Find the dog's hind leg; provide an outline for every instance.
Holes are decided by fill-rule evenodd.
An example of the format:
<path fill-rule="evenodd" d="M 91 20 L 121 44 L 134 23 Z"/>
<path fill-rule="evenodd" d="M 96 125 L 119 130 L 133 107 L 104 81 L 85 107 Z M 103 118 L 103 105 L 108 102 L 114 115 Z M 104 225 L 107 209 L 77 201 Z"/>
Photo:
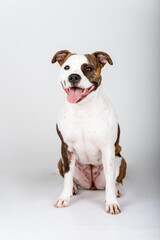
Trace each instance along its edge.
<path fill-rule="evenodd" d="M 73 195 L 76 195 L 78 192 L 78 186 L 73 180 L 73 192 L 72 190 Z"/>
<path fill-rule="evenodd" d="M 116 167 L 115 173 L 116 181 L 115 188 L 116 186 L 116 195 L 117 197 L 121 197 L 122 193 L 123 178 L 124 179 L 126 175 L 126 169 L 127 165 L 126 162 L 123 157 L 117 157 L 116 155 L 115 159 L 116 158 L 115 164 L 116 164 L 115 168 Z"/>
<path fill-rule="evenodd" d="M 122 149 L 120 145 L 119 146 L 120 134 L 120 127 L 118 123 L 118 128 L 117 139 L 115 143 L 115 181 L 116 195 L 117 197 L 121 197 L 122 193 L 123 178 L 124 179 L 126 175 L 126 170 L 127 166 L 126 162 L 122 156 L 121 155 L 121 151 Z"/>

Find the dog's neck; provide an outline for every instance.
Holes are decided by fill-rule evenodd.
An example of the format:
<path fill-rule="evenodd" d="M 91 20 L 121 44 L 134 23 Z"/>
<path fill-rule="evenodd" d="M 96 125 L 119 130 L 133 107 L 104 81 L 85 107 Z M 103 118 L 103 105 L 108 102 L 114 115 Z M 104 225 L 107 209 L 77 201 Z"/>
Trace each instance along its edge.
<path fill-rule="evenodd" d="M 93 112 L 94 112 L 97 107 L 98 102 L 103 96 L 102 91 L 100 85 L 97 90 L 94 93 L 94 91 L 81 101 L 77 103 L 71 104 L 73 103 L 68 103 L 66 99 L 66 103 L 67 107 L 72 113 L 73 111 L 73 114 L 78 114 L 82 116 L 84 116 L 86 113 L 87 115 L 89 114 Z"/>

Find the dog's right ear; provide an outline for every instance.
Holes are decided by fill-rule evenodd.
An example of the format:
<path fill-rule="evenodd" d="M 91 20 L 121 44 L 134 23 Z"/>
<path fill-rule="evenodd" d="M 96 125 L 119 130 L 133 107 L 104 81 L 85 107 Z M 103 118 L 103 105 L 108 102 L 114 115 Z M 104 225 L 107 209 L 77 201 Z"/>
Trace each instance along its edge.
<path fill-rule="evenodd" d="M 53 57 L 51 62 L 54 63 L 57 61 L 59 61 L 57 62 L 61 65 L 59 66 L 63 65 L 63 64 L 66 60 L 68 57 L 68 56 L 72 55 L 70 54 L 72 53 L 67 50 L 60 50 L 62 51 L 58 51 Z"/>

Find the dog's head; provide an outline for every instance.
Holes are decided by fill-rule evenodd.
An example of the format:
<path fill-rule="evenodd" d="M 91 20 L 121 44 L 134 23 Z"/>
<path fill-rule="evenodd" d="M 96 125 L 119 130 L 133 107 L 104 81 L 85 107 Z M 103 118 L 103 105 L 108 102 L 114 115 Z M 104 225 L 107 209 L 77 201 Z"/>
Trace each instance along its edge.
<path fill-rule="evenodd" d="M 98 52 L 98 51 L 91 54 L 80 55 L 72 53 L 66 50 L 63 50 L 58 52 L 54 55 L 52 59 L 52 63 L 58 62 L 61 67 L 61 71 L 60 80 L 61 83 L 63 88 L 67 94 L 67 98 L 68 102 L 73 103 L 77 103 L 88 96 L 90 94 L 97 90 L 98 87 L 100 86 L 102 77 L 101 76 L 101 70 L 104 65 L 108 62 L 111 65 L 113 65 L 112 59 L 110 57 L 107 53 L 103 52 Z"/>

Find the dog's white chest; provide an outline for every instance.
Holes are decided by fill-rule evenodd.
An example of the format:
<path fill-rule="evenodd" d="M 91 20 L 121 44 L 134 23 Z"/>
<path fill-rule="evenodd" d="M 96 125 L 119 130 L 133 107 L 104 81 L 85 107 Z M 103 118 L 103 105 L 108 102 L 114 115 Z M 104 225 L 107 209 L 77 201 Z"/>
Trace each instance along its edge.
<path fill-rule="evenodd" d="M 117 126 L 117 121 L 112 108 L 111 105 L 104 100 L 102 95 L 100 94 L 99 98 L 95 102 L 91 101 L 87 104 L 87 108 L 85 104 L 80 108 L 76 108 L 73 105 L 66 103 L 60 113 L 58 121 L 58 126 L 63 136 L 65 142 L 68 146 L 68 150 L 75 153 L 80 162 L 86 164 L 94 164 L 94 165 L 102 163 L 101 154 L 101 150 L 106 143 L 107 142 L 115 142 L 117 135 L 116 124 Z"/>
<path fill-rule="evenodd" d="M 77 129 L 77 126 L 72 125 L 73 129 L 66 138 L 67 143 L 72 152 L 73 150 L 81 163 L 88 164 L 97 164 L 101 162 L 101 153 L 97 139 L 98 137 L 96 131 L 95 132 L 93 128 L 88 125 L 84 123 L 81 123 Z M 75 131 L 76 128 L 77 130 Z"/>

